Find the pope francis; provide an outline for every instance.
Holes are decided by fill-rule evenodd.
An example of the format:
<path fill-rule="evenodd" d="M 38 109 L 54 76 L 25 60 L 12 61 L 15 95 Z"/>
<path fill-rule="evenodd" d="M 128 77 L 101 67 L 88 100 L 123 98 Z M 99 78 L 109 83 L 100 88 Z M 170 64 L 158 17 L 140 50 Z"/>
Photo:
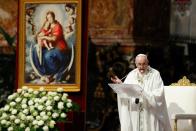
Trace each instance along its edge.
<path fill-rule="evenodd" d="M 161 77 L 159 71 L 153 68 L 148 65 L 148 60 L 147 55 L 143 54 L 138 54 L 135 59 L 135 63 L 137 68 L 128 73 L 127 77 L 123 83 L 128 84 L 136 84 L 141 86 L 143 90 L 140 95 L 136 98 L 130 96 L 126 97 L 120 95 L 116 96 L 118 97 L 118 105 L 119 115 L 121 127 L 121 131 L 171 131 L 171 126 L 169 120 L 167 109 L 164 92 L 164 85 Z M 111 78 L 111 80 L 115 83 L 122 83 L 122 81 L 116 76 Z"/>

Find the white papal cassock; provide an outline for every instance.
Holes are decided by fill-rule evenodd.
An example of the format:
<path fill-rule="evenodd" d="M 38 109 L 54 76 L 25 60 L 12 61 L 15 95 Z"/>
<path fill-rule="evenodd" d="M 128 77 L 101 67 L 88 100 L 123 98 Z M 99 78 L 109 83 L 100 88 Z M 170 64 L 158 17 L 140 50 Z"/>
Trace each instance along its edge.
<path fill-rule="evenodd" d="M 118 105 L 119 115 L 121 127 L 121 131 L 171 131 L 171 126 L 169 120 L 167 109 L 164 92 L 164 85 L 161 77 L 159 72 L 149 66 L 147 72 L 143 75 L 140 74 L 138 69 L 137 68 L 131 71 L 126 78 L 124 82 L 126 84 L 136 84 L 140 85 L 143 89 L 142 98 L 141 96 L 140 101 L 142 103 L 136 104 L 135 102 L 135 98 L 131 97 L 132 96 L 126 97 L 128 96 L 124 97 L 123 95 L 118 95 Z"/>

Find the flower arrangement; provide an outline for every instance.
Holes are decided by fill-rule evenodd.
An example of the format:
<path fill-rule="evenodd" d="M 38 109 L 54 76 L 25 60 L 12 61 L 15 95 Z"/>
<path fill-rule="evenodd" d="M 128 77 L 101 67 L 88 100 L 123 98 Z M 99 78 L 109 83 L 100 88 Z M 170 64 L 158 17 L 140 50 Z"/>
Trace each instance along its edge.
<path fill-rule="evenodd" d="M 8 96 L 8 100 L 6 105 L 2 108 L 0 110 L 0 130 L 2 130 L 6 129 L 9 131 L 17 131 L 21 130 L 26 131 L 33 131 L 40 130 L 47 131 L 50 129 L 54 129 L 57 121 L 62 121 L 66 120 L 67 116 L 67 113 L 70 111 L 77 110 L 79 106 L 70 99 L 68 98 L 68 94 L 63 92 L 63 88 L 58 88 L 56 92 L 52 92 L 48 91 L 48 92 L 42 87 L 38 90 L 34 90 L 25 86 L 20 89 L 17 90 L 17 92 L 12 94 L 13 95 Z"/>

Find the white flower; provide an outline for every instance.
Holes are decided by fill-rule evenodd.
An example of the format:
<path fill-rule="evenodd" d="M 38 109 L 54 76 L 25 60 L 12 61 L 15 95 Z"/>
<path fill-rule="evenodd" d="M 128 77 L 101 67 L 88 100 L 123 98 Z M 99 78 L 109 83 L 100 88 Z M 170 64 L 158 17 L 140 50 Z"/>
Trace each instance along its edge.
<path fill-rule="evenodd" d="M 71 99 L 67 99 L 67 102 L 71 103 L 73 101 Z"/>
<path fill-rule="evenodd" d="M 28 103 L 29 106 L 33 105 L 35 103 L 31 100 L 29 100 Z"/>
<path fill-rule="evenodd" d="M 13 115 L 17 114 L 17 110 L 15 109 L 14 108 L 11 112 L 12 115 L 13 113 Z"/>
<path fill-rule="evenodd" d="M 32 105 L 29 107 L 30 111 L 31 112 L 35 111 L 35 107 Z"/>
<path fill-rule="evenodd" d="M 61 101 L 66 101 L 67 100 L 67 96 L 69 96 L 65 93 L 64 93 L 61 99 L 63 100 Z"/>
<path fill-rule="evenodd" d="M 9 95 L 8 98 L 8 100 L 13 100 L 14 98 L 14 96 L 13 95 Z"/>
<path fill-rule="evenodd" d="M 10 106 L 12 106 L 12 107 L 16 105 L 16 102 L 12 102 L 14 101 L 10 102 Z"/>
<path fill-rule="evenodd" d="M 33 113 L 33 116 L 37 116 L 38 114 L 37 110 L 36 112 L 35 110 Z"/>
<path fill-rule="evenodd" d="M 32 88 L 28 88 L 28 92 L 31 93 L 33 92 L 33 89 Z"/>
<path fill-rule="evenodd" d="M 45 120 L 46 120 L 50 117 L 46 115 L 42 117 L 44 121 Z"/>
<path fill-rule="evenodd" d="M 43 106 L 41 105 L 40 105 L 36 108 L 38 108 L 38 110 L 42 111 L 43 110 Z"/>
<path fill-rule="evenodd" d="M 64 103 L 62 102 L 58 102 L 58 109 L 63 109 L 64 107 Z"/>
<path fill-rule="evenodd" d="M 8 115 L 5 113 L 3 113 L 1 117 L 3 119 L 7 117 Z"/>
<path fill-rule="evenodd" d="M 25 116 L 22 112 L 20 115 L 20 119 L 22 120 L 26 120 L 26 114 Z"/>
<path fill-rule="evenodd" d="M 38 125 L 34 125 L 34 129 L 36 129 L 40 127 Z"/>
<path fill-rule="evenodd" d="M 10 107 L 9 105 L 5 105 L 4 110 L 4 111 L 8 111 Z"/>
<path fill-rule="evenodd" d="M 46 95 L 47 92 L 46 91 L 42 91 L 41 94 L 42 96 Z"/>
<path fill-rule="evenodd" d="M 30 129 L 31 128 L 27 127 L 26 126 L 25 131 L 30 131 Z"/>
<path fill-rule="evenodd" d="M 28 90 L 28 87 L 27 86 L 23 86 L 22 89 L 23 90 Z"/>
<path fill-rule="evenodd" d="M 47 115 L 50 116 L 53 114 L 51 112 L 47 112 Z"/>
<path fill-rule="evenodd" d="M 33 91 L 33 94 L 36 95 L 40 92 L 37 91 Z"/>
<path fill-rule="evenodd" d="M 52 95 L 55 96 L 57 95 L 57 92 L 53 92 Z"/>
<path fill-rule="evenodd" d="M 8 96 L 8 100 L 14 100 L 16 98 L 17 94 L 16 93 L 12 93 L 14 94 Z"/>
<path fill-rule="evenodd" d="M 49 111 L 52 110 L 52 106 L 47 106 L 46 109 L 47 110 Z"/>
<path fill-rule="evenodd" d="M 17 124 L 21 123 L 20 122 L 20 119 L 15 119 L 14 123 L 15 122 Z"/>
<path fill-rule="evenodd" d="M 44 96 L 40 99 L 44 102 L 48 99 L 46 98 L 48 97 Z"/>
<path fill-rule="evenodd" d="M 48 106 L 52 104 L 52 101 L 48 100 L 47 100 L 45 105 Z"/>
<path fill-rule="evenodd" d="M 55 92 L 48 92 L 48 95 L 51 96 L 56 96 L 58 94 Z"/>
<path fill-rule="evenodd" d="M 35 108 L 39 108 L 37 107 L 41 104 L 35 103 L 34 106 Z"/>
<path fill-rule="evenodd" d="M 40 120 L 42 118 L 40 116 L 36 116 L 36 120 Z"/>
<path fill-rule="evenodd" d="M 8 115 L 5 113 L 3 113 L 1 117 L 1 119 L 3 119 L 7 118 Z"/>
<path fill-rule="evenodd" d="M 53 119 L 54 118 L 56 118 L 60 115 L 59 114 L 55 112 L 55 113 L 52 114 Z"/>
<path fill-rule="evenodd" d="M 29 97 L 31 95 L 29 93 L 25 93 L 24 96 L 25 97 Z"/>
<path fill-rule="evenodd" d="M 66 104 L 68 108 L 72 107 L 72 102 L 71 104 L 70 102 Z"/>
<path fill-rule="evenodd" d="M 60 99 L 60 97 L 59 96 L 55 96 L 54 99 L 55 101 L 59 101 Z"/>
<path fill-rule="evenodd" d="M 1 124 L 4 124 L 2 125 L 6 124 L 7 121 L 3 119 L 2 121 L 1 119 Z"/>
<path fill-rule="evenodd" d="M 57 92 L 63 92 L 64 91 L 63 88 L 59 87 L 58 89 L 57 87 Z"/>
<path fill-rule="evenodd" d="M 33 116 L 29 115 L 28 117 L 27 115 L 27 120 L 30 121 L 32 121 L 34 119 Z"/>
<path fill-rule="evenodd" d="M 37 99 L 36 97 L 34 100 L 35 103 L 38 103 L 39 101 L 38 97 Z"/>
<path fill-rule="evenodd" d="M 11 115 L 10 118 L 10 120 L 12 120 L 16 119 L 16 116 L 15 115 Z"/>
<path fill-rule="evenodd" d="M 63 93 L 63 96 L 67 97 L 69 95 L 67 93 Z"/>
<path fill-rule="evenodd" d="M 45 131 L 49 131 L 49 130 L 48 126 L 44 126 L 43 129 Z"/>
<path fill-rule="evenodd" d="M 39 126 L 41 126 L 45 123 L 44 122 L 43 120 L 39 120 L 38 123 Z"/>
<path fill-rule="evenodd" d="M 17 89 L 17 92 L 20 93 L 22 92 L 22 89 L 18 88 L 20 89 Z"/>
<path fill-rule="evenodd" d="M 49 122 L 49 126 L 50 128 L 54 128 L 55 122 L 56 121 L 52 120 Z"/>
<path fill-rule="evenodd" d="M 44 87 L 40 87 L 39 91 L 44 91 L 45 90 Z"/>
<path fill-rule="evenodd" d="M 9 121 L 7 121 L 6 126 L 10 126 L 11 124 L 11 122 Z"/>
<path fill-rule="evenodd" d="M 46 115 L 46 112 L 42 111 L 40 114 L 40 116 L 44 117 L 42 116 Z"/>
<path fill-rule="evenodd" d="M 16 102 L 20 102 L 22 99 L 23 98 L 17 97 L 15 100 Z"/>
<path fill-rule="evenodd" d="M 32 124 L 33 122 L 33 125 L 37 125 L 38 121 L 37 120 L 33 120 Z"/>
<path fill-rule="evenodd" d="M 21 116 L 25 114 L 23 112 L 19 112 L 18 115 L 18 116 L 22 117 Z"/>
<path fill-rule="evenodd" d="M 16 98 L 18 94 L 16 93 L 14 93 L 12 94 L 14 98 Z"/>
<path fill-rule="evenodd" d="M 16 93 L 14 93 L 8 97 L 8 103 L 2 108 L 0 108 L 0 130 L 2 129 L 1 127 L 11 131 L 16 129 L 21 128 L 25 131 L 29 131 L 32 129 L 38 129 L 42 128 L 42 130 L 47 131 L 52 128 L 54 128 L 55 122 L 54 120 L 58 120 L 64 118 L 68 117 L 67 116 L 66 112 L 70 110 L 72 106 L 72 100 L 68 98 L 68 94 L 66 93 L 61 93 L 63 92 L 63 88 L 59 88 L 58 87 L 57 92 L 47 92 L 42 86 L 38 91 L 34 91 L 33 89 L 26 87 L 28 86 L 23 86 L 22 89 L 18 89 Z"/>
<path fill-rule="evenodd" d="M 22 107 L 24 109 L 28 108 L 27 107 L 27 105 L 26 104 L 22 104 L 21 108 Z"/>
<path fill-rule="evenodd" d="M 65 113 L 61 113 L 60 117 L 61 115 L 61 118 L 66 118 L 67 115 Z"/>
<path fill-rule="evenodd" d="M 25 126 L 24 122 L 23 124 L 22 122 L 20 125 L 20 128 L 24 128 Z"/>
<path fill-rule="evenodd" d="M 27 98 L 23 98 L 22 103 L 22 104 L 26 104 L 27 102 Z"/>
<path fill-rule="evenodd" d="M 53 92 L 49 91 L 48 90 L 48 95 L 52 95 Z"/>
<path fill-rule="evenodd" d="M 15 129 L 13 127 L 9 127 L 8 130 L 9 131 L 13 131 Z"/>
<path fill-rule="evenodd" d="M 41 104 L 45 102 L 41 99 L 39 99 L 39 103 Z"/>
<path fill-rule="evenodd" d="M 29 112 L 29 110 L 28 109 L 24 109 L 22 112 L 25 114 L 28 114 Z"/>
<path fill-rule="evenodd" d="M 54 101 L 54 96 L 52 96 L 48 95 L 48 100 L 53 101 Z"/>

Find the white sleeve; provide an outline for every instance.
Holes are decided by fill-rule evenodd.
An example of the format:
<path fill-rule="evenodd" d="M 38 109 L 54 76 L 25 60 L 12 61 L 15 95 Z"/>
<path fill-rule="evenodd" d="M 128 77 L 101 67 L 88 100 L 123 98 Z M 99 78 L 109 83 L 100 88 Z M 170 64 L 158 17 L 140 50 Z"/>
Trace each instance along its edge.
<path fill-rule="evenodd" d="M 132 72 L 130 72 L 127 76 L 123 83 L 128 84 L 136 84 L 135 79 L 136 79 L 134 73 Z"/>

